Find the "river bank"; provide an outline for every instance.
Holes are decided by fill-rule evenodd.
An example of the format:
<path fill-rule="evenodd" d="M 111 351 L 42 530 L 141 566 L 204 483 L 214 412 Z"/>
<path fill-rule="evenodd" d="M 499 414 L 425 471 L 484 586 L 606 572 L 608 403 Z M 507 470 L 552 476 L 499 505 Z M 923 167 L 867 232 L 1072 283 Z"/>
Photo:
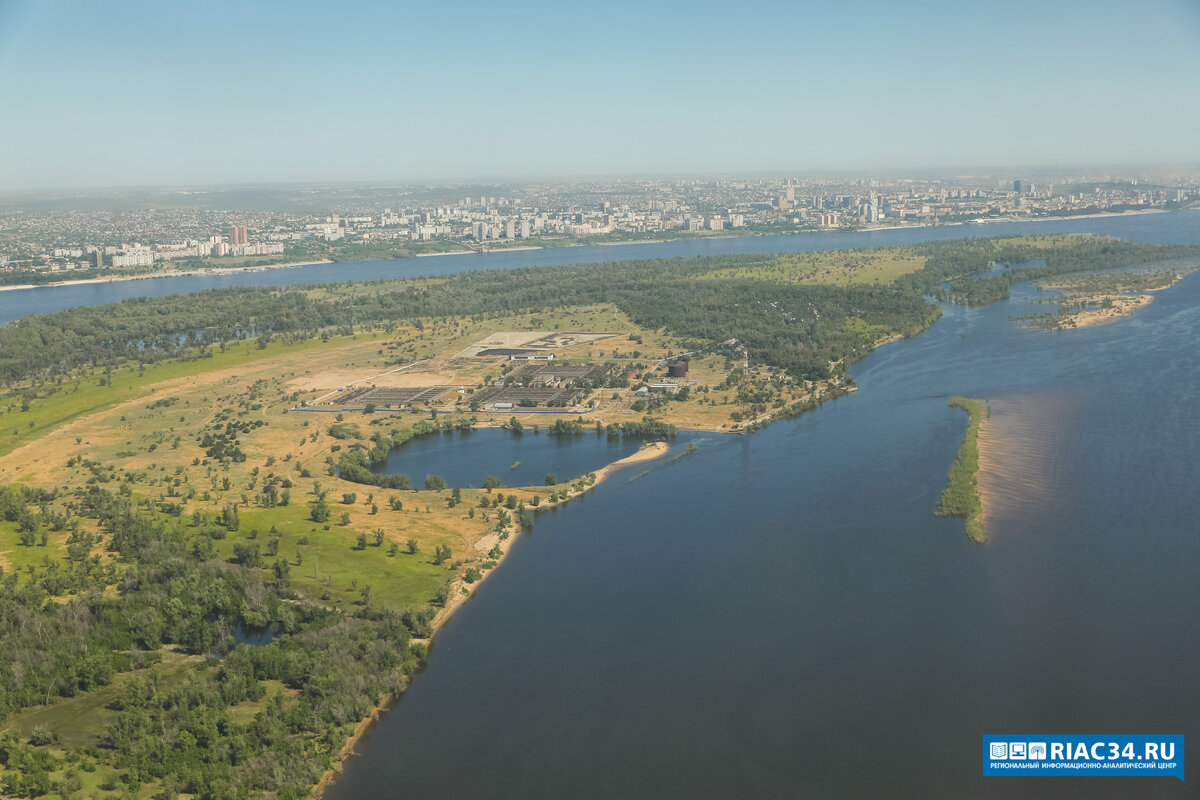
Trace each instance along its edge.
<path fill-rule="evenodd" d="M 327 259 L 294 262 L 276 263 L 240 267 L 222 268 L 218 267 L 173 271 L 158 273 L 147 273 L 73 280 L 67 280 L 41 284 L 24 284 L 0 286 L 0 292 L 44 288 L 51 288 L 125 282 L 139 280 L 196 276 L 215 276 L 287 268 L 311 266 L 336 262 Z"/>
<path fill-rule="evenodd" d="M 421 258 L 444 256 L 461 255 L 482 254 L 492 252 L 513 252 L 522 251 L 541 250 L 547 248 L 540 246 L 517 246 L 515 247 L 504 247 L 491 250 L 484 250 L 480 251 L 471 249 L 464 249 L 435 252 L 421 253 L 417 253 L 412 257 Z"/>
<path fill-rule="evenodd" d="M 790 233 L 767 233 L 752 231 L 741 233 L 725 232 L 718 236 L 677 237 L 598 242 L 593 241 L 556 243 L 552 246 L 545 245 L 508 247 L 484 251 L 483 255 L 515 252 L 568 250 L 591 247 L 610 247 L 630 245 L 661 245 L 695 242 L 708 242 L 743 239 L 757 240 L 781 237 L 812 235 L 818 236 L 881 233 L 942 228 L 946 229 L 967 228 L 977 225 L 1071 222 L 1075 220 L 1116 219 L 1170 213 L 1162 208 L 1118 212 L 1032 218 L 1002 219 L 988 219 L 942 223 L 884 224 L 848 229 L 828 229 L 800 230 Z M 159 273 L 147 273 L 73 280 L 65 280 L 42 284 L 25 284 L 0 286 L 0 292 L 41 288 L 51 288 L 123 282 L 133 280 L 156 278 L 215 276 L 337 263 L 361 263 L 324 259 L 312 259 L 301 261 L 228 268 L 215 267 Z M 482 255 L 477 251 L 466 248 L 452 251 L 414 254 L 413 258 L 428 258 L 438 256 L 465 256 Z M 392 261 L 405 259 L 375 259 L 371 261 Z"/>
<path fill-rule="evenodd" d="M 97 306 L 137 296 L 153 297 L 202 291 L 215 288 L 305 285 L 440 276 L 472 271 L 593 263 L 640 258 L 651 259 L 679 256 L 708 256 L 821 252 L 862 247 L 892 247 L 919 242 L 995 236 L 1090 233 L 1158 244 L 1194 244 L 1196 212 L 1183 210 L 1160 213 L 1111 214 L 1101 219 L 1048 217 L 1036 220 L 982 225 L 963 224 L 894 226 L 894 221 L 874 229 L 805 231 L 803 235 L 763 234 L 677 239 L 672 241 L 626 242 L 620 247 L 561 243 L 530 251 L 447 254 L 454 258 L 409 258 L 313 264 L 281 270 L 282 265 L 181 276 L 177 272 L 160 276 L 177 280 L 161 280 L 138 284 L 124 281 L 87 285 L 56 285 L 52 291 L 0 291 L 0 325 L 29 315 L 51 313 L 79 306 Z M 54 275 L 69 283 L 70 275 Z"/>
<path fill-rule="evenodd" d="M 572 497 L 582 496 L 600 484 L 621 468 L 634 464 L 647 462 L 660 458 L 668 452 L 670 446 L 663 442 L 652 442 L 645 445 L 635 453 L 611 463 L 595 471 L 595 481 L 581 492 L 575 493 Z M 434 631 L 444 624 L 465 601 L 470 598 L 487 577 L 494 573 L 494 569 L 484 572 L 484 578 L 469 585 L 460 579 L 451 584 L 450 598 L 433 620 Z M 495 559 L 498 567 L 508 555 L 517 537 L 512 535 L 502 540 L 498 534 L 488 534 L 480 539 L 475 547 L 478 552 L 487 553 L 495 546 L 499 546 L 501 553 L 500 557 Z M 566 503 L 559 503 L 552 507 L 558 507 Z M 542 509 L 533 508 L 535 514 Z"/>
<path fill-rule="evenodd" d="M 513 521 L 518 533 L 503 539 L 497 534 L 492 533 L 481 538 L 475 545 L 476 550 L 482 553 L 490 552 L 494 546 L 500 549 L 500 556 L 495 558 L 496 566 L 486 571 L 480 579 L 470 584 L 458 579 L 451 583 L 448 601 L 430 623 L 434 634 L 428 639 L 414 641 L 430 647 L 438 632 L 500 565 L 508 556 L 519 534 L 519 522 Z M 388 697 L 365 718 L 355 725 L 354 730 L 343 746 L 334 764 L 323 776 L 313 789 L 311 796 L 318 799 L 340 773 L 345 762 L 356 754 L 355 747 L 370 730 L 382 712 L 395 705 L 402 698 L 402 694 Z M 631 465 L 653 461 L 665 455 L 671 447 L 665 442 L 652 442 L 646 444 L 635 453 L 606 465 L 594 472 L 595 480 L 581 491 L 572 494 L 572 498 L 581 496 L 601 484 L 619 470 Z M 568 500 L 553 507 L 566 504 Z"/>

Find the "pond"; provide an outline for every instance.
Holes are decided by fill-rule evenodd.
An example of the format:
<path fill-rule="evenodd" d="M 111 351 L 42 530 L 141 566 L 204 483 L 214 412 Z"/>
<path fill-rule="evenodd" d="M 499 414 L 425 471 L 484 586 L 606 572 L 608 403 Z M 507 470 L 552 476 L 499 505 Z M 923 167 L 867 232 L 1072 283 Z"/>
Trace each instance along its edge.
<path fill-rule="evenodd" d="M 590 431 L 581 435 L 552 435 L 544 431 L 535 433 L 528 425 L 519 435 L 500 428 L 437 433 L 416 437 L 391 452 L 386 462 L 372 468 L 378 474 L 407 474 L 416 486 L 421 485 L 427 475 L 438 475 L 445 479 L 448 486 L 466 488 L 482 486 L 486 475 L 496 476 L 504 486 L 544 485 L 548 474 L 554 474 L 559 482 L 565 482 L 633 454 L 642 446 L 644 440 L 626 436 L 613 438 Z M 674 441 L 686 443 L 692 434 L 681 432 Z"/>

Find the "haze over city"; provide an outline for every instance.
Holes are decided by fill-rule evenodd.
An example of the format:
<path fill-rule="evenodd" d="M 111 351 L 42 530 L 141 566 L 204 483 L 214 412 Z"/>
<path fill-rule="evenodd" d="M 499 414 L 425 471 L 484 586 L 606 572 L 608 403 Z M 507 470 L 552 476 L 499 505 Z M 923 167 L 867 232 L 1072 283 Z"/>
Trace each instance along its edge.
<path fill-rule="evenodd" d="M 500 9 L 490 4 L 291 4 L 284 8 L 221 2 L 201 5 L 0 1 L 0 71 L 9 77 L 0 93 L 10 118 L 0 131 L 0 185 L 5 189 L 274 182 L 410 180 L 824 170 L 1187 163 L 1198 161 L 1200 7 L 1188 1 L 967 4 L 819 3 L 569 5 L 521 2 Z"/>
<path fill-rule="evenodd" d="M 0 0 L 0 759 L 0 799 L 199 800 L 848 798 L 1195 800 L 1184 744 L 1199 741 L 1200 491 L 1200 0 L 949 2 L 410 2 Z"/>

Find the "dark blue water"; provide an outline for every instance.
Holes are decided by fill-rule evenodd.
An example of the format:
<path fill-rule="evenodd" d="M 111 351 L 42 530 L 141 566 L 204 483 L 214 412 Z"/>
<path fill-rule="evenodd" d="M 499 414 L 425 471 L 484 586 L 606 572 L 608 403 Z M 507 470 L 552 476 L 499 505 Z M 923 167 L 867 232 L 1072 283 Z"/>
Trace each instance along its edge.
<path fill-rule="evenodd" d="M 931 331 L 877 350 L 853 370 L 860 390 L 797 420 L 745 437 L 712 437 L 689 457 L 626 469 L 580 502 L 542 514 L 514 552 L 438 635 L 428 664 L 398 707 L 384 716 L 327 796 L 334 798 L 777 798 L 782 797 L 1195 798 L 1195 787 L 1170 778 L 981 778 L 981 733 L 1179 733 L 1200 742 L 1200 491 L 1200 273 L 1195 273 L 1132 316 L 1106 326 L 1058 332 L 1022 328 L 1008 317 L 1031 312 L 1031 288 L 981 310 L 951 306 Z M 984 439 L 990 539 L 984 546 L 967 541 L 961 520 L 935 518 L 933 511 L 966 426 L 965 414 L 945 404 L 953 393 L 990 399 L 993 408 Z"/>
<path fill-rule="evenodd" d="M 465 432 L 449 432 L 417 437 L 391 452 L 387 461 L 374 469 L 377 473 L 390 474 L 403 473 L 409 475 L 415 485 L 421 485 L 426 475 L 440 475 L 453 487 L 481 487 L 487 475 L 495 475 L 506 486 L 543 485 L 548 473 L 554 473 L 559 481 L 564 483 L 636 452 L 642 444 L 640 440 L 625 438 L 612 439 L 591 432 L 578 436 L 552 436 L 544 432 L 535 434 L 527 421 L 525 432 L 516 434 L 500 429 L 484 429 Z M 692 436 L 686 433 L 681 441 L 688 441 Z"/>
<path fill-rule="evenodd" d="M 27 315 L 114 302 L 132 297 L 157 296 L 239 286 L 266 286 L 405 278 L 483 270 L 683 256 L 823 251 L 847 248 L 890 246 L 923 241 L 1024 234 L 1074 233 L 1099 233 L 1151 243 L 1193 243 L 1200 240 L 1200 212 L 1188 210 L 1168 213 L 1098 218 L 949 226 L 854 232 L 810 233 L 782 236 L 694 239 L 632 245 L 569 247 L 507 252 L 501 251 L 421 258 L 311 265 L 298 267 L 69 286 L 45 287 L 0 292 L 0 324 Z"/>
<path fill-rule="evenodd" d="M 263 628 L 246 628 L 240 620 L 230 632 L 235 642 L 252 646 L 265 646 L 271 643 L 278 634 L 278 630 L 274 625 Z"/>

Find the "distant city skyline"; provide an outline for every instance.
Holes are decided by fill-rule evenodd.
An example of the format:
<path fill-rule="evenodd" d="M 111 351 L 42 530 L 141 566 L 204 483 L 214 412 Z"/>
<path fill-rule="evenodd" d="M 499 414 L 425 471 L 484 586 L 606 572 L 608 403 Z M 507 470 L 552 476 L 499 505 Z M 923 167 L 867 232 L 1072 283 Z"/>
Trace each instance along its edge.
<path fill-rule="evenodd" d="M 0 130 L 0 191 L 42 188 L 342 182 L 381 182 L 635 175 L 897 170 L 1048 168 L 1103 164 L 1194 164 L 1200 161 L 1200 4 L 1184 0 L 1142 2 L 883 3 L 627 3 L 572 5 L 520 2 L 503 7 L 465 1 L 449 12 L 434 4 L 213 3 L 201 5 L 0 0 L 0 95 L 7 120 Z"/>

